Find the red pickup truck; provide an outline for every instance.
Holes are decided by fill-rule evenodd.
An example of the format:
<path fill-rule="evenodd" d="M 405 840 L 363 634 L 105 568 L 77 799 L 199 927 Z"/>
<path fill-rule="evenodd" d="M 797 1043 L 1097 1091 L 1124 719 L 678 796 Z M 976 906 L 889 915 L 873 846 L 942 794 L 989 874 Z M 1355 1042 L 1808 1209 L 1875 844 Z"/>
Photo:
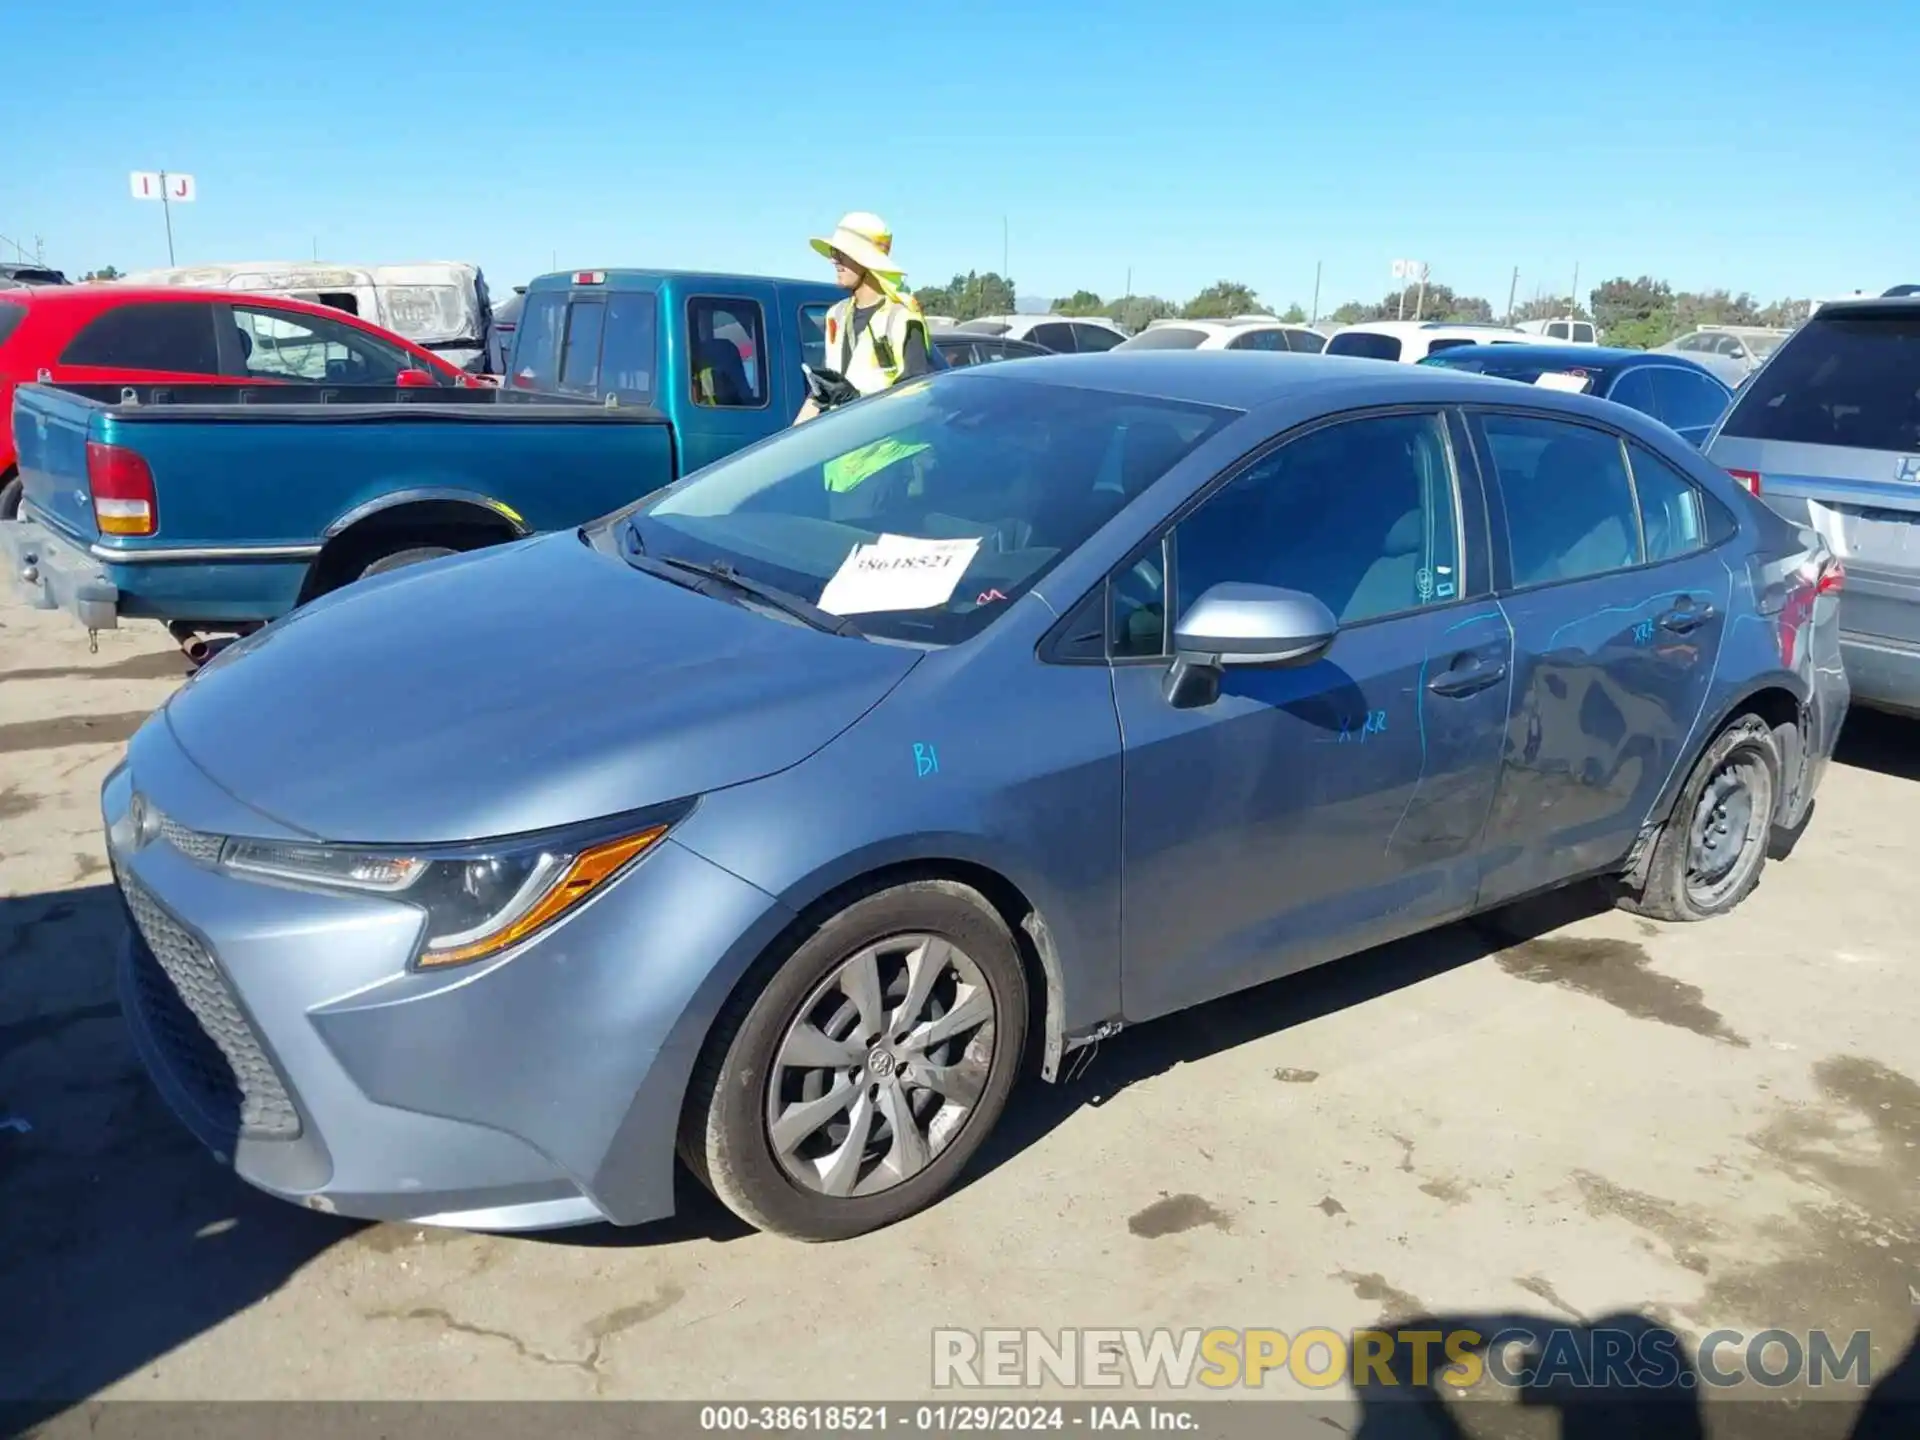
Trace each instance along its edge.
<path fill-rule="evenodd" d="M 11 420 L 14 386 L 37 381 L 59 384 L 195 385 L 271 384 L 456 387 L 475 382 L 433 353 L 342 311 L 283 297 L 174 288 L 108 285 L 34 286 L 0 291 L 0 521 L 17 515 L 21 493 Z"/>

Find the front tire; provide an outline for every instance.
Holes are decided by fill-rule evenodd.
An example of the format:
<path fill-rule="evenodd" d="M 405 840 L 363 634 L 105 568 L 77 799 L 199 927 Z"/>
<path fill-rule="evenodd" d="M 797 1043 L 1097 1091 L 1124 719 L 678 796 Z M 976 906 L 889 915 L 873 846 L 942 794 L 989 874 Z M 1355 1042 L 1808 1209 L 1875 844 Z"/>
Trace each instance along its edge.
<path fill-rule="evenodd" d="M 1782 765 L 1773 729 L 1758 715 L 1736 717 L 1709 745 L 1695 765 L 1656 841 L 1643 888 L 1620 896 L 1621 907 L 1650 918 L 1678 922 L 1704 920 L 1731 912 L 1757 886 L 1767 859 Z"/>
<path fill-rule="evenodd" d="M 376 558 L 362 569 L 357 578 L 364 579 L 408 566 L 446 557 L 460 552 L 448 547 L 438 546 L 419 546 L 399 549 Z"/>
<path fill-rule="evenodd" d="M 682 1157 L 722 1202 L 756 1228 L 806 1241 L 843 1239 L 892 1224 L 926 1207 L 946 1192 L 989 1134 L 1005 1107 L 1026 1045 L 1027 989 L 1020 954 L 1005 921 L 976 891 L 956 883 L 924 879 L 881 890 L 849 904 L 814 931 L 759 986 L 745 985 L 715 1025 L 696 1073 L 682 1123 Z"/>

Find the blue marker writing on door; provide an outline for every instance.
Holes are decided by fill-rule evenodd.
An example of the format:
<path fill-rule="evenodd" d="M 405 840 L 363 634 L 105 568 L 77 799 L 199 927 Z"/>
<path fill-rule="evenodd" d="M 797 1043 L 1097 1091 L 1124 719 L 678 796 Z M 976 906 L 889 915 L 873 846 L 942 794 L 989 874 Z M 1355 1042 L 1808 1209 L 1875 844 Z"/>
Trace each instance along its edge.
<path fill-rule="evenodd" d="M 1387 712 L 1383 710 L 1365 712 L 1357 722 L 1351 717 L 1343 718 L 1341 730 L 1338 739 L 1339 743 L 1355 742 L 1364 743 L 1369 736 L 1383 733 L 1387 727 Z"/>
<path fill-rule="evenodd" d="M 1654 637 L 1655 627 L 1655 622 L 1650 619 L 1639 621 L 1633 628 L 1632 634 L 1635 645 L 1645 645 L 1651 642 Z"/>
<path fill-rule="evenodd" d="M 922 778 L 939 773 L 939 764 L 935 748 L 931 743 L 915 742 L 912 746 L 917 777 Z"/>

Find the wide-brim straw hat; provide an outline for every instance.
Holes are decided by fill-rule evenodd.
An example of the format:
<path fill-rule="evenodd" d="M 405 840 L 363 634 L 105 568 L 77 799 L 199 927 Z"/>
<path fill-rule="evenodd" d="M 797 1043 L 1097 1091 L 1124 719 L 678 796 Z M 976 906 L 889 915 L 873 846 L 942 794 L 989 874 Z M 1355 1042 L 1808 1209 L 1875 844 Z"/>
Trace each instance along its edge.
<path fill-rule="evenodd" d="M 818 237 L 811 240 L 812 248 L 828 259 L 843 256 L 857 266 L 878 276 L 900 277 L 905 269 L 891 254 L 892 234 L 882 218 L 867 212 L 853 212 L 843 216 L 830 237 Z"/>

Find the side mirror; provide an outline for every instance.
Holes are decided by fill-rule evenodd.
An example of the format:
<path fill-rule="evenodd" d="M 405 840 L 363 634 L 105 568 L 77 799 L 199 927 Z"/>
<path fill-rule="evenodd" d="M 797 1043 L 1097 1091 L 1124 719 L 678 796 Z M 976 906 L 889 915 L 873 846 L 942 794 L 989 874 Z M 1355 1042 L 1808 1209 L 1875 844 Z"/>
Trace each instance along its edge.
<path fill-rule="evenodd" d="M 1167 701 L 1180 709 L 1209 704 L 1216 700 L 1222 671 L 1229 666 L 1279 667 L 1308 664 L 1322 657 L 1338 633 L 1338 620 L 1323 602 L 1303 592 L 1256 584 L 1225 582 L 1210 587 L 1183 615 L 1174 632 L 1175 661 L 1168 673 L 1165 689 Z"/>
<path fill-rule="evenodd" d="M 426 370 L 417 368 L 401 369 L 396 375 L 395 383 L 398 388 L 433 388 L 438 384 L 431 373 Z"/>

